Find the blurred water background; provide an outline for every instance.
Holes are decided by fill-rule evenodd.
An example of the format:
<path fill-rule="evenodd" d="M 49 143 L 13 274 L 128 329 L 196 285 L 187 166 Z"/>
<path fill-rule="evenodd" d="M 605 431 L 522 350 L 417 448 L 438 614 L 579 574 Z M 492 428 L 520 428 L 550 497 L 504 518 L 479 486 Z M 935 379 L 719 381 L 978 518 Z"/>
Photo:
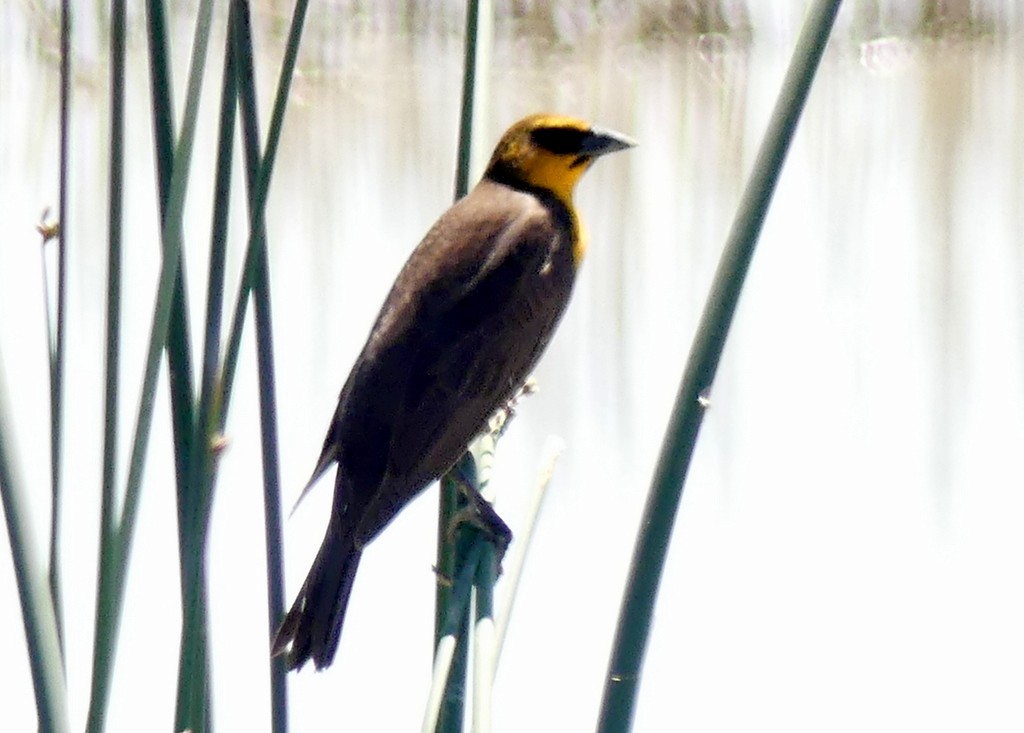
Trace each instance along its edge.
<path fill-rule="evenodd" d="M 719 374 L 686 489 L 659 602 L 637 717 L 637 731 L 1022 730 L 1024 677 L 1024 205 L 1024 6 L 1009 0 L 846 3 L 782 176 Z M 516 530 L 548 434 L 566 441 L 517 603 L 497 681 L 494 731 L 587 730 L 594 721 L 632 539 L 693 328 L 802 18 L 802 2 L 499 2 L 482 148 L 522 115 L 542 109 L 578 115 L 637 137 L 640 148 L 599 162 L 577 191 L 592 243 L 573 304 L 538 374 L 541 392 L 527 402 L 498 452 L 498 509 Z M 284 492 L 290 506 L 313 466 L 340 387 L 399 265 L 452 198 L 462 62 L 463 3 L 351 2 L 312 3 L 268 207 Z M 69 323 L 64 567 L 69 689 L 73 724 L 82 725 L 88 700 L 100 489 L 108 124 L 107 12 L 101 3 L 76 3 L 69 215 Z M 57 201 L 59 11 L 54 0 L 0 1 L 0 344 L 39 538 L 48 530 L 48 392 L 41 261 L 35 224 Z M 416 501 L 365 555 L 336 663 L 328 672 L 290 677 L 293 729 L 410 730 L 419 724 L 430 670 L 436 489 Z M 214 725 L 223 731 L 269 729 L 263 539 L 254 357 L 246 339 L 214 508 L 210 555 Z M 172 459 L 165 386 L 159 396 L 109 717 L 111 731 L 166 729 L 172 719 L 180 621 Z M 160 256 L 142 9 L 129 15 L 122 433 L 132 428 Z M 201 313 L 209 234 L 220 60 L 226 10 L 219 7 L 184 223 L 192 310 Z M 11 563 L 0 542 L 0 618 L 13 640 L 1 695 L 9 730 L 34 730 L 34 705 Z M 289 602 L 320 542 L 332 488 L 328 480 L 285 526 Z M 292 3 L 253 2 L 261 104 L 268 112 Z M 172 3 L 176 103 L 182 100 L 196 3 Z M 246 227 L 236 185 L 229 266 L 236 279 Z"/>

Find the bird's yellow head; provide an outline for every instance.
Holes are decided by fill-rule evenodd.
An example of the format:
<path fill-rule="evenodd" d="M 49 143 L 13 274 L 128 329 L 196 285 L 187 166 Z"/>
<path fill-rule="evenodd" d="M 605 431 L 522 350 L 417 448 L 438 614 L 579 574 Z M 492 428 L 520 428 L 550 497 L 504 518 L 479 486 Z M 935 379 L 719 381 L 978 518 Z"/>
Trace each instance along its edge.
<path fill-rule="evenodd" d="M 535 114 L 521 120 L 508 129 L 496 146 L 485 175 L 491 179 L 514 184 L 518 183 L 550 191 L 571 209 L 573 190 L 579 179 L 597 157 L 634 146 L 635 142 L 624 135 L 592 126 L 586 122 L 575 118 L 545 114 Z"/>

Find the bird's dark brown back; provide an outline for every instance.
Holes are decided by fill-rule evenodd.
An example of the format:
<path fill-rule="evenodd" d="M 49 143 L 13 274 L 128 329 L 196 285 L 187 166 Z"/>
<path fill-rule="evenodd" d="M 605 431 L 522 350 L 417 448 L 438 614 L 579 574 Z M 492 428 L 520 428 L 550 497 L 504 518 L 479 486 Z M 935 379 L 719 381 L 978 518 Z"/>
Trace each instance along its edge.
<path fill-rule="evenodd" d="M 568 301 L 575 274 L 572 252 L 576 224 L 567 208 L 548 192 L 522 189 L 484 179 L 470 194 L 450 209 L 432 228 L 399 275 L 343 392 L 332 431 L 340 447 L 339 467 L 354 495 L 338 498 L 353 526 L 357 547 L 368 543 L 418 491 L 450 467 L 482 429 L 493 412 L 512 396 L 534 367 Z"/>

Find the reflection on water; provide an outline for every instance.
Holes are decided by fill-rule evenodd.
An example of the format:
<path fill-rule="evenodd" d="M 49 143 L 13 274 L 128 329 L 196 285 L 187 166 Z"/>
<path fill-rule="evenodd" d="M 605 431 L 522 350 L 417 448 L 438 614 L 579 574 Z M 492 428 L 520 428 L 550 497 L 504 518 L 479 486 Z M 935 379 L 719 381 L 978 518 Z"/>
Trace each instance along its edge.
<path fill-rule="evenodd" d="M 1022 552 L 1022 295 L 1024 59 L 1019 51 L 1020 11 L 995 3 L 980 6 L 979 33 L 921 34 L 927 13 L 880 16 L 849 8 L 822 69 L 769 215 L 700 439 L 663 588 L 638 717 L 638 729 L 751 730 L 769 721 L 792 730 L 863 729 L 1010 730 L 1024 725 L 1016 700 L 1024 681 L 1024 597 L 1013 581 Z M 579 203 L 593 243 L 570 312 L 538 375 L 542 392 L 528 402 L 501 448 L 499 509 L 515 528 L 546 436 L 557 432 L 568 444 L 539 529 L 498 679 L 495 730 L 578 730 L 592 724 L 635 525 L 694 325 L 782 73 L 799 10 L 748 10 L 749 36 L 727 29 L 696 37 L 646 19 L 642 35 L 625 4 L 537 19 L 539 4 L 523 3 L 520 15 L 499 22 L 485 118 L 488 142 L 517 117 L 542 108 L 579 114 L 637 137 L 641 147 L 601 163 L 580 187 Z M 276 169 L 269 214 L 284 483 L 289 504 L 308 475 L 341 384 L 398 266 L 451 197 L 462 48 L 458 7 L 424 17 L 363 13 L 353 22 L 344 2 L 314 8 Z M 17 418 L 23 469 L 36 494 L 40 537 L 46 532 L 46 371 L 36 224 L 41 208 L 56 204 L 56 74 L 48 32 L 30 6 L 2 9 L 4 42 L 0 66 L 0 345 Z M 88 686 L 99 474 L 105 241 L 107 100 L 103 37 L 85 17 L 77 50 L 69 243 L 71 267 L 65 570 L 72 719 L 83 720 Z M 292 677 L 292 715 L 298 730 L 345 716 L 358 729 L 408 729 L 416 724 L 429 668 L 434 494 L 428 491 L 367 554 L 335 668 Z M 224 730 L 265 729 L 266 633 L 253 358 L 244 353 L 212 529 L 211 568 L 216 719 Z M 166 413 L 157 415 L 111 711 L 112 730 L 147 728 L 172 716 L 178 623 L 172 485 Z M 158 264 L 145 54 L 140 35 L 129 48 L 124 395 L 134 401 Z M 191 302 L 200 311 L 210 216 L 219 53 L 212 51 L 186 221 Z M 322 487 L 285 528 L 290 597 L 319 542 L 330 490 Z M 264 105 L 275 79 L 288 3 L 266 3 L 257 12 Z M 19 662 L 15 714 L 27 730 L 33 718 L 27 663 Z M 191 19 L 175 17 L 176 80 L 185 78 Z M 232 274 L 244 234 L 244 200 L 234 193 Z M 4 592 L 0 615 L 18 624 L 14 593 Z M 125 405 L 121 427 L 133 426 L 133 408 Z M 4 561 L 0 585 L 14 588 Z"/>

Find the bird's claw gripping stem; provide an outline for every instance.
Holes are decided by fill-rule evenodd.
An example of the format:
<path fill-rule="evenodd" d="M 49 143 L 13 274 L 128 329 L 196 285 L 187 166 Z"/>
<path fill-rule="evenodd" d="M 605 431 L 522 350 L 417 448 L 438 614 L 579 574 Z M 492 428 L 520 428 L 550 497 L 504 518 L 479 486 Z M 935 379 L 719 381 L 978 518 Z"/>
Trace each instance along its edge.
<path fill-rule="evenodd" d="M 453 540 L 457 530 L 464 526 L 474 527 L 495 544 L 498 554 L 499 565 L 513 537 L 512 531 L 496 512 L 492 506 L 466 478 L 460 471 L 454 471 L 461 494 L 466 498 L 466 505 L 454 514 L 447 530 L 449 540 Z"/>

